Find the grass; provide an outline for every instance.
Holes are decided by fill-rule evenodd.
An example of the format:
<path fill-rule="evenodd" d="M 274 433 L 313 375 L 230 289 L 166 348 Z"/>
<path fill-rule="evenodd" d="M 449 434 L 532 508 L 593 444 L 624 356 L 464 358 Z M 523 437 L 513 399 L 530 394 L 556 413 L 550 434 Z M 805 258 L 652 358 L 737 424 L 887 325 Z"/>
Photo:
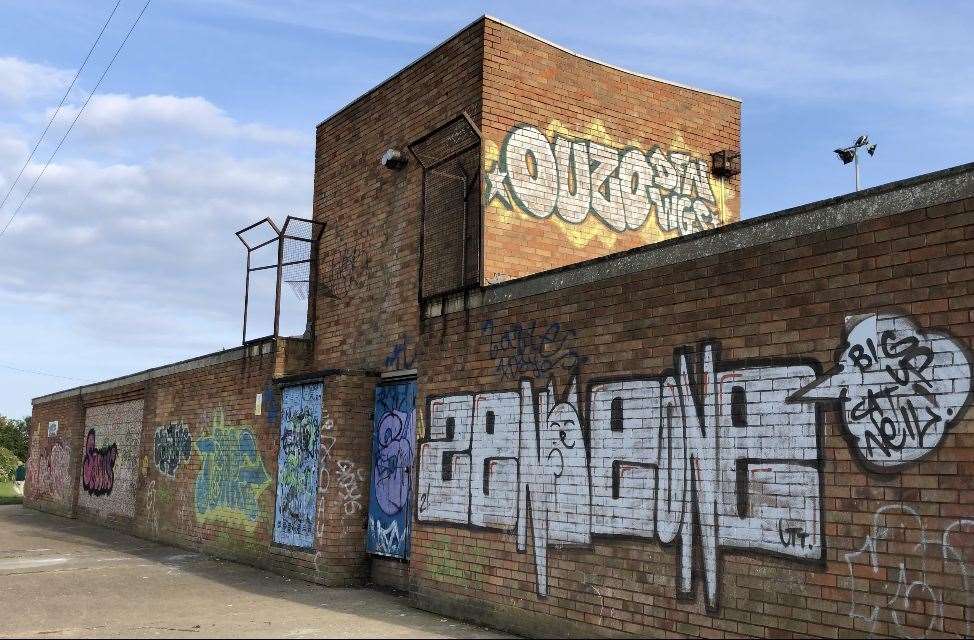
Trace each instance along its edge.
<path fill-rule="evenodd" d="M 0 505 L 17 504 L 21 504 L 23 500 L 22 496 L 17 494 L 14 489 L 13 481 L 2 480 L 4 481 L 0 481 Z"/>

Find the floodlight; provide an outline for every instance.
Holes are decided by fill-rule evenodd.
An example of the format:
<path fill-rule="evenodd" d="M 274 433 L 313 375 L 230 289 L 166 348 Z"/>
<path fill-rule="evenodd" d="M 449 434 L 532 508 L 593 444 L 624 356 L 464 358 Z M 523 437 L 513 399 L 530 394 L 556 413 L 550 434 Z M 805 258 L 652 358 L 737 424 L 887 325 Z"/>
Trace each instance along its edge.
<path fill-rule="evenodd" d="M 848 164 L 854 160 L 856 155 L 853 148 L 840 148 L 833 151 L 839 156 L 839 158 L 844 164 Z"/>
<path fill-rule="evenodd" d="M 869 143 L 869 138 L 867 134 L 861 134 L 855 141 L 852 146 L 844 148 L 840 148 L 833 150 L 844 164 L 855 163 L 855 179 L 856 191 L 860 189 L 859 170 L 859 163 L 858 152 L 860 148 L 865 148 L 866 152 L 872 157 L 875 153 L 877 145 Z"/>

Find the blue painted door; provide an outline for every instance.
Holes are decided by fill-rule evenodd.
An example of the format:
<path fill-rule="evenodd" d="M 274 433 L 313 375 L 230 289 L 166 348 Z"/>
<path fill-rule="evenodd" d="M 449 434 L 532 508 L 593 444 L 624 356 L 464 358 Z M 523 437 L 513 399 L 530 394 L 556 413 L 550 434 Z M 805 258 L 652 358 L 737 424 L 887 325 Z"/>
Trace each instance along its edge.
<path fill-rule="evenodd" d="M 322 383 L 315 383 L 307 385 L 284 387 L 282 400 L 277 492 L 274 537 L 276 543 L 305 548 L 314 547 L 316 508 L 319 468 L 319 455 L 322 397 Z"/>
<path fill-rule="evenodd" d="M 373 430 L 371 484 L 367 541 L 367 551 L 374 554 L 406 559 L 409 555 L 412 493 L 412 469 L 414 460 L 417 386 L 415 381 L 378 386 L 376 390 Z"/>

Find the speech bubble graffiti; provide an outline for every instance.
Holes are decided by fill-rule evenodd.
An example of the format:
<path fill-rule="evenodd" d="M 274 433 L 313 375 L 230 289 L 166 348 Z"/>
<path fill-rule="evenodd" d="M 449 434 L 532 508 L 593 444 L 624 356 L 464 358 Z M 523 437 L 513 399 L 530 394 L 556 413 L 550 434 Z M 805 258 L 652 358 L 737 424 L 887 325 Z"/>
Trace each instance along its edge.
<path fill-rule="evenodd" d="M 943 332 L 921 330 L 909 318 L 892 310 L 878 313 L 846 317 L 846 340 L 841 348 L 834 368 L 794 394 L 790 400 L 805 402 L 837 399 L 842 405 L 843 425 L 853 450 L 867 467 L 878 472 L 894 472 L 918 461 L 936 449 L 950 426 L 960 418 L 970 397 L 971 383 L 971 363 L 965 351 L 955 339 Z"/>

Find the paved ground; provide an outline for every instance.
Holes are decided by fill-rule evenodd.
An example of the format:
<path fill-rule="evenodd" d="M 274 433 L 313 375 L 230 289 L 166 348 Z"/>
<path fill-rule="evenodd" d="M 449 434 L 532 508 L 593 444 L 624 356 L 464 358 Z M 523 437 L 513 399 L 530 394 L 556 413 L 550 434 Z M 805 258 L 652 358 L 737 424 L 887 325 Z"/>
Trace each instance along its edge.
<path fill-rule="evenodd" d="M 0 507 L 0 635 L 8 637 L 360 637 L 390 638 L 405 637 L 445 638 L 504 637 L 494 632 L 410 608 L 405 598 L 365 589 L 329 589 L 263 571 L 150 542 L 98 527 L 12 505 Z"/>

